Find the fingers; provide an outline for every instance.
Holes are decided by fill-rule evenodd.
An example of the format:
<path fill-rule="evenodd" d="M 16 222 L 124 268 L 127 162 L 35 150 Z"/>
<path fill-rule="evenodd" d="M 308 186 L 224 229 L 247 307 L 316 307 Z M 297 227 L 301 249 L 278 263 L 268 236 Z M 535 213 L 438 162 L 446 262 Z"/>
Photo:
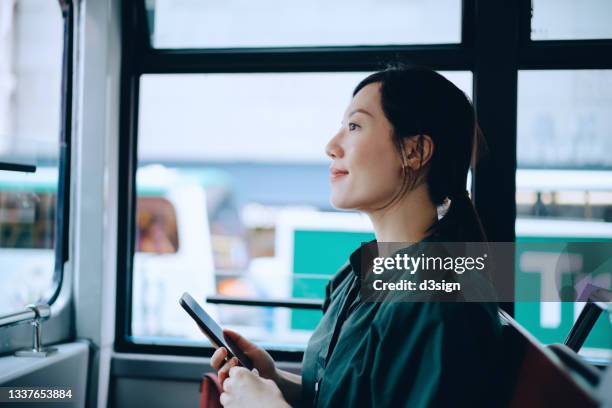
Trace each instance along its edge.
<path fill-rule="evenodd" d="M 230 373 L 231 369 L 239 365 L 239 361 L 236 357 L 232 357 L 229 361 L 225 363 L 221 369 L 219 369 L 218 374 L 219 380 L 221 384 L 224 384 L 224 382 L 230 375 Z"/>
<path fill-rule="evenodd" d="M 233 385 L 234 379 L 230 377 L 228 377 L 223 383 L 222 387 L 225 393 L 231 393 L 233 389 Z"/>
<path fill-rule="evenodd" d="M 223 406 L 227 406 L 231 403 L 231 399 L 230 395 L 227 392 L 223 392 L 220 396 L 220 402 Z"/>
<path fill-rule="evenodd" d="M 220 402 L 224 407 L 231 406 L 245 406 L 245 395 L 250 398 L 254 395 L 257 395 L 257 387 L 261 385 L 256 382 L 258 381 L 262 381 L 275 387 L 274 383 L 270 380 L 261 379 L 260 380 L 257 369 L 249 370 L 241 366 L 234 366 L 229 369 L 228 376 L 223 383 L 223 391 L 220 397 Z M 279 396 L 281 391 L 275 388 L 278 392 Z"/>
<path fill-rule="evenodd" d="M 236 378 L 240 378 L 250 372 L 249 371 L 249 370 L 241 366 L 234 366 L 230 368 L 229 372 L 229 376 L 232 377 Z"/>
<path fill-rule="evenodd" d="M 226 362 L 225 360 L 227 356 L 227 351 L 224 347 L 220 347 L 212 355 L 210 363 L 213 368 L 218 371 L 224 364 Z"/>
<path fill-rule="evenodd" d="M 225 337 L 231 339 L 236 345 L 239 348 L 243 351 L 246 352 L 257 348 L 257 346 L 249 341 L 238 333 L 228 329 L 223 329 L 223 333 Z"/>

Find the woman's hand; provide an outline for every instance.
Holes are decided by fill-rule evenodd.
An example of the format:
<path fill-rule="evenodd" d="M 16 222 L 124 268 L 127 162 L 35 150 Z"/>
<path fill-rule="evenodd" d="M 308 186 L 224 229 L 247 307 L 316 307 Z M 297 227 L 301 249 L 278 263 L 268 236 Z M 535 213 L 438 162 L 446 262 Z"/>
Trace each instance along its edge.
<path fill-rule="evenodd" d="M 233 340 L 237 347 L 241 349 L 247 357 L 249 357 L 261 377 L 278 382 L 278 375 L 274 361 L 270 355 L 263 349 L 259 347 L 247 340 L 239 334 L 233 331 L 225 329 L 223 332 L 225 336 Z M 219 347 L 211 357 L 211 366 L 218 371 L 219 381 L 223 384 L 228 375 L 231 368 L 239 365 L 238 359 L 234 357 L 228 361 L 225 360 L 228 354 L 227 350 L 223 347 Z"/>
<path fill-rule="evenodd" d="M 234 366 L 229 371 L 227 379 L 223 383 L 224 392 L 220 396 L 220 403 L 226 408 L 243 407 L 283 408 L 290 407 L 284 399 L 280 390 L 274 381 L 260 377 L 256 368 L 251 371 L 243 367 L 238 367 Z"/>

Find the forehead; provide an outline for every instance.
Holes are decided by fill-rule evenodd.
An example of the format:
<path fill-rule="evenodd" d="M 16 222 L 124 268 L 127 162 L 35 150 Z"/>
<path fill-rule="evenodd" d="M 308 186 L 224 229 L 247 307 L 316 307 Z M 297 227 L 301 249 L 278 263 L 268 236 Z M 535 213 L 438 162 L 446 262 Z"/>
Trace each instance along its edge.
<path fill-rule="evenodd" d="M 362 88 L 352 99 L 345 113 L 347 115 L 357 109 L 363 109 L 375 116 L 382 112 L 380 96 L 380 83 L 371 83 Z"/>

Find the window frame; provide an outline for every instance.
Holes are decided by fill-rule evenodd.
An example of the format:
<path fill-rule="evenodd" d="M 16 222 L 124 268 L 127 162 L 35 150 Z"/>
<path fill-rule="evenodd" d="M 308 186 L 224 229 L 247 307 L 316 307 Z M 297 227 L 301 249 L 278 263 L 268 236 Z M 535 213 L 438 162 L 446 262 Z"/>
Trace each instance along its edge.
<path fill-rule="evenodd" d="M 381 68 L 381 62 L 399 58 L 437 70 L 471 71 L 473 75 L 473 97 L 479 123 L 487 142 L 487 152 L 472 169 L 472 196 L 489 240 L 499 242 L 515 241 L 516 195 L 517 90 L 518 71 L 526 69 L 569 69 L 612 68 L 612 40 L 584 40 L 532 41 L 531 37 L 531 0 L 504 1 L 462 0 L 461 41 L 455 44 L 432 44 L 377 46 L 299 47 L 212 49 L 156 49 L 151 47 L 145 0 L 134 2 L 123 2 L 122 72 L 121 77 L 118 216 L 117 291 L 115 350 L 121 352 L 210 356 L 213 348 L 137 344 L 130 338 L 131 316 L 131 272 L 134 249 L 135 206 L 136 200 L 135 175 L 138 162 L 137 151 L 139 87 L 140 76 L 146 74 L 317 72 L 340 72 L 373 71 Z M 301 361 L 302 353 L 271 350 L 273 358 L 286 361 Z M 500 306 L 513 315 L 514 303 L 504 303 Z"/>
<path fill-rule="evenodd" d="M 55 343 L 70 339 L 73 335 L 73 322 L 70 304 L 72 300 L 71 272 L 64 270 L 69 260 L 70 226 L 70 190 L 72 129 L 73 119 L 73 89 L 75 6 L 73 0 L 58 0 L 58 6 L 63 18 L 62 58 L 60 96 L 59 156 L 58 165 L 58 188 L 56 196 L 54 243 L 54 265 L 53 280 L 55 287 L 46 302 L 51 308 L 51 317 L 45 323 L 45 334 L 43 339 L 44 343 Z M 21 348 L 29 348 L 32 344 L 32 330 L 29 324 L 20 324 L 12 327 L 0 327 L 0 355 L 10 353 Z M 36 165 L 20 165 L 5 163 L 1 171 L 17 171 L 36 172 Z"/>

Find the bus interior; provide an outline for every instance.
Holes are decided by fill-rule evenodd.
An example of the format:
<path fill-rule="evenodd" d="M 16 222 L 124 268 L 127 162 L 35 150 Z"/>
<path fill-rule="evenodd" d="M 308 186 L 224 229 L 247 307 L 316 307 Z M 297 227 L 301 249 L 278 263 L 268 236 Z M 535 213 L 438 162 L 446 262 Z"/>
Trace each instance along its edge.
<path fill-rule="evenodd" d="M 516 296 L 499 302 L 499 316 L 504 336 L 502 379 L 508 392 L 500 393 L 495 406 L 532 407 L 612 406 L 612 227 L 612 3 L 608 0 L 422 0 L 400 1 L 348 0 L 299 2 L 227 0 L 2 0 L 0 7 L 0 406 L 139 407 L 203 407 L 203 384 L 215 349 L 177 302 L 188 291 L 222 327 L 233 329 L 269 352 L 281 368 L 300 375 L 305 348 L 320 319 L 327 284 L 355 248 L 375 238 L 371 221 L 363 213 L 336 210 L 330 203 L 329 162 L 324 146 L 335 133 L 354 86 L 364 77 L 395 60 L 434 68 L 472 100 L 486 145 L 479 149 L 466 185 L 490 242 L 513 244 L 512 283 Z M 552 267 L 562 282 L 570 275 L 576 287 L 594 289 L 579 299 L 545 291 L 546 271 Z M 570 261 L 561 271 L 559 256 Z"/>

